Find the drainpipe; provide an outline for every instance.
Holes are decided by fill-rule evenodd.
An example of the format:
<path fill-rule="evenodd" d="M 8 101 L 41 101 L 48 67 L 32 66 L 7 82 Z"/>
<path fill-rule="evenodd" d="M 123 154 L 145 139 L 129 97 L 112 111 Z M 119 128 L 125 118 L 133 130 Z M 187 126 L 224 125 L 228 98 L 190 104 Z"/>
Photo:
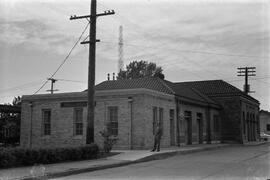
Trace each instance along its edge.
<path fill-rule="evenodd" d="M 132 140 L 132 130 L 133 126 L 132 128 L 133 114 L 133 98 L 132 97 L 128 97 L 128 101 L 130 105 L 130 125 L 129 140 L 129 147 L 130 145 L 129 149 L 133 149 L 132 144 L 133 143 Z"/>
<path fill-rule="evenodd" d="M 32 128 L 33 114 L 33 102 L 30 102 L 29 105 L 31 109 L 30 116 L 30 139 L 29 144 L 30 142 L 30 148 L 32 148 Z"/>

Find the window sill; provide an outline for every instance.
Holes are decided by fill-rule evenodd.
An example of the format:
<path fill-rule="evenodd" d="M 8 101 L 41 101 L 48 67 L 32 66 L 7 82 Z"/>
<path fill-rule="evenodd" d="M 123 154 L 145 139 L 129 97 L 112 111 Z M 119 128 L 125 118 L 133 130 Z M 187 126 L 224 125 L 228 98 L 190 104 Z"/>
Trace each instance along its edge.
<path fill-rule="evenodd" d="M 83 139 L 83 135 L 76 135 L 72 137 L 74 138 L 72 139 Z"/>

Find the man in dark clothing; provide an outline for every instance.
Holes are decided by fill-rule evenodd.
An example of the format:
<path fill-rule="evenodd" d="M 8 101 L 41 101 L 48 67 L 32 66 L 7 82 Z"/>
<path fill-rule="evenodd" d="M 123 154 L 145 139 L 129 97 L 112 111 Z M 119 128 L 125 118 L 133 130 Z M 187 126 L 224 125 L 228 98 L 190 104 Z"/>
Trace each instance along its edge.
<path fill-rule="evenodd" d="M 154 148 L 152 150 L 153 153 L 156 149 L 158 153 L 160 150 L 160 142 L 162 134 L 162 131 L 161 126 L 162 125 L 158 124 L 155 134 L 154 141 Z"/>

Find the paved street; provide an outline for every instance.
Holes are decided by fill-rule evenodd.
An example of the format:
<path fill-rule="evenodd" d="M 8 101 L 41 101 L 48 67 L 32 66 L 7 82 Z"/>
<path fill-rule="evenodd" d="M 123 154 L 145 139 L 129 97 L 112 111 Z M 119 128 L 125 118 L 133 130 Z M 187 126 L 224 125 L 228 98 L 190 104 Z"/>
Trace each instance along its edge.
<path fill-rule="evenodd" d="M 209 151 L 205 151 L 191 154 L 174 156 L 167 159 L 152 161 L 144 163 L 140 163 L 118 168 L 115 168 L 86 173 L 59 178 L 60 179 L 195 179 L 197 180 L 206 179 L 260 179 L 265 180 L 270 177 L 270 150 L 269 143 L 265 145 L 257 146 L 241 146 L 227 147 Z"/>

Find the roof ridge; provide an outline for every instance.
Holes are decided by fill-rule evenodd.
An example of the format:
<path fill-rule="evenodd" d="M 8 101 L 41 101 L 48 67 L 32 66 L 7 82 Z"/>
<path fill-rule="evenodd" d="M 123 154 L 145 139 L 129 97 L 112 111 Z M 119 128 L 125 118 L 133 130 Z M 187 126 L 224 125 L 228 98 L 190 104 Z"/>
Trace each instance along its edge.
<path fill-rule="evenodd" d="M 168 85 L 164 82 L 166 81 L 159 78 L 156 79 L 159 81 L 173 93 L 171 94 L 176 94 L 174 90 Z M 169 81 L 167 81 L 170 83 L 173 83 Z"/>
<path fill-rule="evenodd" d="M 224 81 L 221 79 L 218 79 L 214 80 L 208 80 L 194 81 L 196 80 L 192 81 L 185 81 L 179 82 L 175 82 L 176 84 L 181 83 L 187 83 L 200 82 L 205 82 L 218 81 Z"/>
<path fill-rule="evenodd" d="M 247 97 L 252 98 L 252 99 L 257 101 L 260 102 L 258 100 L 253 97 L 249 95 L 244 93 L 243 91 L 238 88 L 223 80 L 221 81 L 227 84 L 231 87 L 239 91 L 240 94 Z"/>

